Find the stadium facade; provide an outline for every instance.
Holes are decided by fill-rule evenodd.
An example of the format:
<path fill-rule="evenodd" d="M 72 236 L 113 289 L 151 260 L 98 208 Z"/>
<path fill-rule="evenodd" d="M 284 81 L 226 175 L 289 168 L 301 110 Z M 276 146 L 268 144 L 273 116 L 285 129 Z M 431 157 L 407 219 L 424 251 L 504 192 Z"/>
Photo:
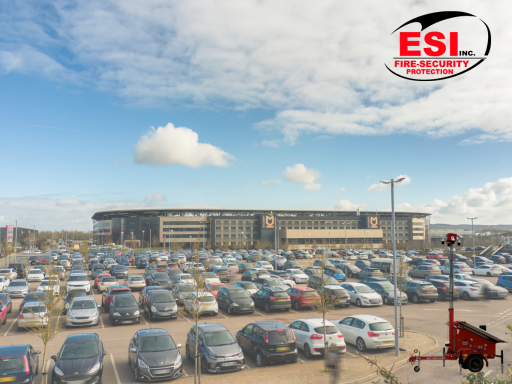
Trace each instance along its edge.
<path fill-rule="evenodd" d="M 235 248 L 274 247 L 276 236 L 279 248 L 286 244 L 293 248 L 310 248 L 314 246 L 327 245 L 334 249 L 347 247 L 368 248 L 381 248 L 391 241 L 391 212 L 365 211 L 332 211 L 235 209 L 172 209 L 142 209 L 116 210 L 96 212 L 92 217 L 94 240 L 100 243 L 113 242 L 119 245 L 126 241 L 136 242 L 138 246 L 153 247 L 165 245 L 189 248 L 198 243 L 203 247 L 222 248 L 230 247 Z M 396 238 L 398 244 L 420 247 L 425 246 L 430 230 L 429 213 L 409 212 L 396 212 Z"/>

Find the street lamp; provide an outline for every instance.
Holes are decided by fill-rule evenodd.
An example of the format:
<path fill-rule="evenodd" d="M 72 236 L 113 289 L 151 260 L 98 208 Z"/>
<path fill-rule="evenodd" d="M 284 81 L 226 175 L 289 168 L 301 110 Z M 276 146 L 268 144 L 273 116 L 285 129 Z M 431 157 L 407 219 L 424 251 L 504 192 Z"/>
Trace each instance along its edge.
<path fill-rule="evenodd" d="M 399 332 L 397 331 L 399 328 L 398 316 L 397 299 L 397 266 L 396 253 L 395 230 L 395 222 L 394 199 L 394 184 L 402 181 L 406 178 L 400 178 L 396 180 L 391 179 L 391 181 L 381 181 L 381 183 L 386 184 L 391 184 L 391 196 L 392 218 L 392 236 L 393 258 L 393 269 L 394 291 L 394 303 L 395 325 L 395 355 L 399 357 Z"/>
<path fill-rule="evenodd" d="M 471 220 L 472 224 L 472 240 L 473 258 L 473 268 L 477 267 L 476 266 L 476 259 L 475 248 L 474 233 L 473 220 L 477 219 L 477 217 L 472 217 L 474 218 L 466 218 L 470 220 Z"/>
<path fill-rule="evenodd" d="M 142 248 L 144 248 L 144 238 L 145 230 L 142 230 Z"/>
<path fill-rule="evenodd" d="M 171 238 L 172 248 L 174 251 L 175 246 L 174 248 L 174 244 L 173 231 L 171 228 L 170 233 L 171 231 Z"/>

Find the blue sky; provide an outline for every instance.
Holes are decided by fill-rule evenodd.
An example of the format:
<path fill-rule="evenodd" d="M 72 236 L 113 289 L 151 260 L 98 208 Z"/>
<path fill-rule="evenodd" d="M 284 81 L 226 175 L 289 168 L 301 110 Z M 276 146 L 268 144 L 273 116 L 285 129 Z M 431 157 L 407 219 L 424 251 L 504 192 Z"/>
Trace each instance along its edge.
<path fill-rule="evenodd" d="M 512 207 L 512 180 L 509 168 L 510 137 L 510 107 L 502 101 L 510 98 L 509 50 L 498 45 L 508 37 L 503 29 L 509 9 L 489 10 L 484 2 L 474 1 L 465 7 L 491 23 L 497 42 L 493 59 L 459 79 L 432 84 L 422 84 L 395 78 L 386 71 L 381 60 L 389 51 L 388 30 L 411 18 L 442 7 L 442 2 L 407 7 L 407 2 L 391 2 L 393 6 L 367 12 L 371 2 L 362 2 L 349 19 L 343 5 L 327 2 L 314 6 L 301 2 L 290 15 L 291 2 L 279 7 L 267 1 L 234 6 L 226 1 L 183 4 L 166 1 L 146 8 L 136 2 L 89 2 L 85 4 L 57 1 L 40 6 L 35 1 L 16 7 L 5 5 L 0 8 L 0 87 L 2 150 L 5 165 L 14 169 L 0 195 L 0 224 L 36 225 L 39 229 L 91 229 L 90 214 L 101 209 L 154 206 L 308 209 L 390 209 L 390 190 L 372 190 L 371 185 L 398 175 L 407 175 L 408 184 L 396 188 L 397 209 L 433 212 L 432 222 L 458 223 L 475 214 L 487 224 L 508 223 Z M 355 30 L 369 28 L 364 34 L 341 34 L 336 18 L 349 24 Z M 264 32 L 247 14 L 257 18 L 273 15 Z M 357 48 L 381 43 L 385 46 L 369 52 Z M 142 149 L 143 136 L 147 136 L 148 146 Z"/>

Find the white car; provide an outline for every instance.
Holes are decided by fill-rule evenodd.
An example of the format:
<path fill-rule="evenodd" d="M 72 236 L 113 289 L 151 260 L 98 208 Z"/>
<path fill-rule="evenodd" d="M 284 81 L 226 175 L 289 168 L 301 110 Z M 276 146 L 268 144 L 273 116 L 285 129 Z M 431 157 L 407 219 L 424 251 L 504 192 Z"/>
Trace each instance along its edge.
<path fill-rule="evenodd" d="M 93 297 L 83 296 L 81 297 L 75 297 L 72 302 L 67 313 L 66 318 L 66 323 L 65 323 L 67 327 L 76 326 L 94 325 L 98 325 L 99 321 L 99 314 L 98 305 Z"/>
<path fill-rule="evenodd" d="M 27 302 L 23 307 L 18 317 L 17 322 L 17 328 L 26 328 L 37 327 L 48 324 L 48 318 L 46 314 L 47 310 L 44 304 L 37 302 Z"/>
<path fill-rule="evenodd" d="M 30 251 L 29 250 L 25 250 L 24 249 L 23 254 L 30 254 Z"/>
<path fill-rule="evenodd" d="M 361 253 L 357 255 L 357 260 L 368 260 L 368 255 L 363 253 Z"/>
<path fill-rule="evenodd" d="M 383 304 L 381 295 L 377 293 L 371 288 L 365 284 L 359 283 L 342 283 L 341 287 L 345 288 L 350 296 L 350 302 L 360 307 L 365 306 L 377 306 Z"/>
<path fill-rule="evenodd" d="M 146 282 L 143 276 L 141 275 L 130 275 L 125 281 L 125 285 L 127 285 L 130 289 L 134 290 L 135 289 L 144 289 L 146 286 Z"/>
<path fill-rule="evenodd" d="M 287 269 L 286 272 L 296 284 L 301 283 L 307 283 L 309 277 L 302 270 L 296 269 Z"/>
<path fill-rule="evenodd" d="M 180 274 L 176 276 L 176 283 L 195 284 L 195 281 L 192 275 L 187 273 L 188 274 L 183 273 L 185 274 Z"/>
<path fill-rule="evenodd" d="M 462 299 L 466 300 L 477 299 L 482 298 L 482 286 L 479 282 L 470 280 L 458 280 L 454 282 L 454 286 L 458 288 Z"/>
<path fill-rule="evenodd" d="M 164 255 L 160 255 L 160 260 L 163 261 L 168 261 L 169 259 L 169 257 L 167 255 L 163 254 Z"/>
<path fill-rule="evenodd" d="M 218 311 L 218 305 L 216 300 L 214 296 L 209 292 L 199 292 L 196 298 L 196 293 L 191 292 L 183 299 L 184 309 L 186 312 L 193 313 L 197 311 L 203 314 L 210 313 L 217 317 Z"/>
<path fill-rule="evenodd" d="M 229 273 L 238 273 L 239 269 L 238 265 L 234 262 L 226 262 L 221 266 L 227 269 Z"/>
<path fill-rule="evenodd" d="M 394 348 L 395 344 L 395 331 L 392 325 L 385 319 L 370 315 L 353 315 L 340 320 L 334 320 L 332 321 L 340 332 L 344 334 L 345 342 L 356 346 L 359 351 L 363 352 L 369 349 Z"/>
<path fill-rule="evenodd" d="M 75 290 L 85 290 L 89 295 L 89 293 L 91 289 L 90 283 L 88 275 L 82 272 L 74 274 L 71 274 L 69 277 L 67 281 L 66 290 L 68 292 Z"/>
<path fill-rule="evenodd" d="M 245 289 L 251 296 L 258 291 L 258 289 L 254 283 L 249 281 L 240 281 L 235 283 L 235 286 L 238 287 Z"/>
<path fill-rule="evenodd" d="M 0 269 L 0 276 L 4 276 L 8 278 L 10 280 L 14 280 L 19 276 L 14 268 L 2 268 L 4 269 Z"/>
<path fill-rule="evenodd" d="M 98 281 L 97 288 L 98 292 L 102 293 L 108 289 L 108 287 L 112 286 L 116 286 L 120 285 L 116 277 L 112 276 L 101 276 L 100 280 Z"/>
<path fill-rule="evenodd" d="M 27 281 L 32 282 L 41 282 L 45 277 L 45 276 L 42 270 L 38 269 L 31 269 L 27 274 Z"/>
<path fill-rule="evenodd" d="M 507 267 L 497 264 L 495 264 L 493 265 L 496 270 L 496 268 L 502 272 L 499 273 L 505 273 L 505 272 L 509 273 L 512 272 L 512 269 L 508 268 L 510 267 Z"/>
<path fill-rule="evenodd" d="M 217 275 L 215 273 L 211 272 L 205 272 L 201 275 L 204 276 L 204 282 L 205 286 L 207 284 L 219 283 L 220 284 L 221 282 Z"/>
<path fill-rule="evenodd" d="M 54 296 L 58 296 L 60 293 L 60 281 L 57 277 L 57 279 L 44 279 L 39 285 L 36 290 L 38 292 L 48 292 L 53 291 Z"/>
<path fill-rule="evenodd" d="M 3 292 L 8 287 L 10 283 L 10 279 L 6 276 L 0 276 L 0 292 Z"/>
<path fill-rule="evenodd" d="M 34 250 L 33 253 L 36 254 L 41 254 L 41 251 L 39 250 Z"/>
<path fill-rule="evenodd" d="M 325 350 L 324 329 L 324 321 L 320 318 L 310 318 L 293 321 L 289 326 L 293 331 L 295 335 L 297 348 L 302 349 L 306 358 L 310 359 L 315 355 L 323 355 Z M 346 352 L 346 346 L 343 333 L 339 331 L 335 325 L 328 320 L 325 320 L 325 335 L 329 346 L 334 347 L 340 352 Z"/>
<path fill-rule="evenodd" d="M 472 267 L 472 271 L 474 275 L 487 276 L 499 276 L 501 273 L 501 269 L 495 267 L 495 265 L 480 265 L 473 268 Z"/>
<path fill-rule="evenodd" d="M 274 269 L 274 267 L 267 261 L 259 261 L 255 263 L 255 268 L 260 268 L 265 269 L 268 271 L 273 271 Z"/>

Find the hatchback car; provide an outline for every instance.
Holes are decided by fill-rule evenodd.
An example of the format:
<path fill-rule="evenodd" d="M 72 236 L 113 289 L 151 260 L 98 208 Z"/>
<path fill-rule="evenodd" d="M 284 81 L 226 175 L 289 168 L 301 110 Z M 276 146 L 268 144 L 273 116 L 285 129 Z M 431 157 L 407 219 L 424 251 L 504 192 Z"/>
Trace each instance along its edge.
<path fill-rule="evenodd" d="M 182 344 L 176 344 L 169 333 L 163 329 L 145 329 L 137 331 L 130 341 L 128 349 L 129 364 L 133 371 L 135 381 L 154 381 L 179 378 L 182 374 L 182 369 L 183 363 L 179 349 Z"/>
<path fill-rule="evenodd" d="M 328 320 L 323 321 L 321 318 L 310 318 L 293 321 L 289 326 L 293 331 L 296 339 L 297 348 L 302 349 L 306 358 L 310 359 L 316 355 L 325 355 L 325 342 L 327 342 L 331 350 L 334 349 L 339 352 L 342 353 L 346 352 L 346 346 L 343 334 L 341 333 L 333 323 Z M 324 340 L 324 331 L 325 335 L 326 340 Z"/>
<path fill-rule="evenodd" d="M 0 377 L 3 382 L 18 383 L 32 383 L 35 381 L 35 377 L 39 372 L 39 356 L 41 352 L 36 350 L 30 345 L 9 345 L 0 347 Z"/>
<path fill-rule="evenodd" d="M 84 290 L 73 290 L 75 291 L 68 292 L 65 297 L 64 300 L 64 309 L 63 313 L 66 314 L 68 309 L 72 302 L 75 297 L 86 297 L 88 293 Z"/>
<path fill-rule="evenodd" d="M 7 313 L 11 313 L 12 311 L 12 301 L 9 295 L 5 293 L 0 293 L 0 301 L 7 309 Z"/>
<path fill-rule="evenodd" d="M 160 272 L 156 271 L 151 274 L 146 280 L 146 284 L 149 286 L 158 286 L 165 289 L 170 289 L 172 288 L 172 284 L 171 280 L 166 272 Z"/>
<path fill-rule="evenodd" d="M 19 276 L 14 268 L 3 268 L 5 269 L 0 269 L 0 276 L 4 276 L 10 280 L 13 280 L 17 278 Z"/>
<path fill-rule="evenodd" d="M 314 275 L 309 277 L 307 285 L 309 287 L 317 290 L 327 285 L 339 285 L 339 281 L 334 278 L 330 276 L 326 275 L 320 276 Z"/>
<path fill-rule="evenodd" d="M 385 282 L 370 282 L 366 284 L 382 297 L 383 303 L 387 305 L 390 304 L 394 304 L 394 297 L 395 299 L 394 290 L 394 286 L 386 280 Z M 407 304 L 408 298 L 406 294 L 398 289 L 397 290 L 398 305 Z"/>
<path fill-rule="evenodd" d="M 255 309 L 254 302 L 250 295 L 245 289 L 236 286 L 232 287 L 228 287 L 224 286 L 218 291 L 217 296 L 217 300 L 219 308 L 226 310 L 228 314 L 239 313 L 253 313 Z"/>
<path fill-rule="evenodd" d="M 481 283 L 483 296 L 488 299 L 504 299 L 508 297 L 509 295 L 508 291 L 505 288 L 497 286 L 493 284 L 487 280 L 483 279 L 475 279 L 480 285 Z"/>
<path fill-rule="evenodd" d="M 176 319 L 178 315 L 178 307 L 176 301 L 174 297 L 168 290 L 159 288 L 161 289 L 155 289 L 149 290 L 145 296 L 144 300 L 144 304 L 141 309 L 143 308 L 148 316 L 150 320 L 154 320 L 158 318 L 167 318 Z"/>
<path fill-rule="evenodd" d="M 472 268 L 472 271 L 474 275 L 487 276 L 491 277 L 492 276 L 498 276 L 501 274 L 501 270 L 493 265 L 488 265 L 485 264 L 481 265 L 477 265 L 476 267 Z"/>
<path fill-rule="evenodd" d="M 239 345 L 244 352 L 255 357 L 256 365 L 260 367 L 273 363 L 284 362 L 297 363 L 297 353 L 296 338 L 293 331 L 288 327 L 282 323 L 268 321 L 270 322 L 257 322 L 246 325 L 243 329 L 238 331 L 236 337 Z"/>
<path fill-rule="evenodd" d="M 333 320 L 332 322 L 344 336 L 345 342 L 357 346 L 355 347 L 362 353 L 368 349 L 393 348 L 395 344 L 395 331 L 392 325 L 385 319 L 369 315 L 353 315 L 340 320 Z"/>
<path fill-rule="evenodd" d="M 361 269 L 351 264 L 341 264 L 337 266 L 340 269 L 344 272 L 346 276 L 350 278 L 352 277 L 356 277 L 359 272 L 361 272 Z"/>
<path fill-rule="evenodd" d="M 98 292 L 101 293 L 107 290 L 108 288 L 109 287 L 114 286 L 118 286 L 119 284 L 118 279 L 115 277 L 108 275 L 110 276 L 101 276 L 98 282 L 97 287 Z"/>
<path fill-rule="evenodd" d="M 193 284 L 178 283 L 180 284 L 175 284 L 172 288 L 172 293 L 178 304 L 183 305 L 185 300 L 191 295 L 195 292 L 195 288 Z"/>
<path fill-rule="evenodd" d="M 417 304 L 421 301 L 428 301 L 433 302 L 437 300 L 438 298 L 437 288 L 432 285 L 430 281 L 418 281 L 415 280 L 404 283 L 404 291 L 412 302 Z"/>
<path fill-rule="evenodd" d="M 32 282 L 39 282 L 43 280 L 45 276 L 42 270 L 38 269 L 32 269 L 28 271 L 27 276 L 27 281 Z"/>
<path fill-rule="evenodd" d="M 343 272 L 343 271 L 337 268 L 335 269 L 325 269 L 324 274 L 325 274 L 332 277 L 338 281 L 339 282 L 347 281 L 346 280 L 346 276 Z"/>
<path fill-rule="evenodd" d="M 465 300 L 477 299 L 481 299 L 483 297 L 482 286 L 479 282 L 472 280 L 458 280 L 454 281 L 454 285 L 458 288 L 461 294 L 461 298 Z"/>
<path fill-rule="evenodd" d="M 503 274 L 499 276 L 499 277 L 496 284 L 499 288 L 500 287 L 507 289 L 509 292 L 512 291 L 512 275 L 505 275 Z"/>
<path fill-rule="evenodd" d="M 34 301 L 26 303 L 21 310 L 18 316 L 17 325 L 18 329 L 39 327 L 44 326 L 48 324 L 48 319 L 47 308 L 43 303 Z"/>
<path fill-rule="evenodd" d="M 283 269 L 287 269 L 302 270 L 303 268 L 301 264 L 298 261 L 294 260 L 286 260 L 283 265 Z"/>
<path fill-rule="evenodd" d="M 249 294 L 250 295 L 257 292 L 258 290 L 258 289 L 254 283 L 250 282 L 242 281 L 240 281 L 235 283 L 235 286 L 238 287 L 245 289 Z"/>
<path fill-rule="evenodd" d="M 413 278 L 423 278 L 427 279 L 432 276 L 435 275 L 440 275 L 441 271 L 439 267 L 432 265 L 420 265 L 415 267 L 409 271 L 408 275 Z"/>
<path fill-rule="evenodd" d="M 191 328 L 187 335 L 185 355 L 189 360 L 195 360 L 196 339 L 197 339 L 198 353 L 201 357 L 201 371 L 203 374 L 210 373 L 217 373 L 241 370 L 245 368 L 245 361 L 244 354 L 239 344 L 229 331 L 223 325 L 212 323 L 205 323 Z"/>
<path fill-rule="evenodd" d="M 69 327 L 80 326 L 95 325 L 99 325 L 99 313 L 98 306 L 94 298 L 86 296 L 85 297 L 75 297 L 69 307 L 67 312 L 66 319 L 66 326 Z"/>
<path fill-rule="evenodd" d="M 18 279 L 10 282 L 9 286 L 6 287 L 5 292 L 9 294 L 11 298 L 20 297 L 24 297 L 28 294 L 30 290 L 30 286 L 27 280 L 22 279 Z"/>
<path fill-rule="evenodd" d="M 365 284 L 357 283 L 345 283 L 340 286 L 345 288 L 350 296 L 350 302 L 360 307 L 364 306 L 368 306 L 383 305 L 382 297 L 371 288 Z"/>
<path fill-rule="evenodd" d="M 189 313 L 210 314 L 216 316 L 218 315 L 218 304 L 214 296 L 209 292 L 190 292 L 183 300 L 184 310 Z"/>
<path fill-rule="evenodd" d="M 88 276 L 84 273 L 78 273 L 76 274 L 70 275 L 67 281 L 66 289 L 68 293 L 69 292 L 73 290 L 82 290 L 82 289 L 89 293 L 91 288 Z"/>
<path fill-rule="evenodd" d="M 137 290 L 141 290 L 146 287 L 146 282 L 142 275 L 130 275 L 125 281 L 125 283 L 132 291 Z"/>
<path fill-rule="evenodd" d="M 52 383 L 61 384 L 67 384 L 77 382 L 88 384 L 97 383 L 101 382 L 104 356 L 109 352 L 104 351 L 103 344 L 98 335 L 94 333 L 79 333 L 68 336 L 64 342 L 57 355 L 51 356 L 55 363 L 54 367 L 51 373 L 51 379 Z"/>
<path fill-rule="evenodd" d="M 309 276 L 304 273 L 301 269 L 291 268 L 292 269 L 287 269 L 286 272 L 290 277 L 292 281 L 293 281 L 297 284 L 302 283 L 307 283 Z"/>
<path fill-rule="evenodd" d="M 286 291 L 290 298 L 291 302 L 291 306 L 297 311 L 305 307 L 312 307 L 320 303 L 320 296 L 316 290 L 308 287 L 294 287 L 290 288 Z"/>
<path fill-rule="evenodd" d="M 278 289 L 268 288 L 263 288 L 254 293 L 252 297 L 255 306 L 259 307 L 264 308 L 265 312 L 269 312 L 275 309 L 284 309 L 285 311 L 289 311 L 291 307 L 291 302 L 290 298 L 287 293 L 279 288 Z"/>
<path fill-rule="evenodd" d="M 109 306 L 109 315 L 112 325 L 115 325 L 125 323 L 140 323 L 141 316 L 137 302 L 132 294 L 123 293 L 114 296 Z"/>

